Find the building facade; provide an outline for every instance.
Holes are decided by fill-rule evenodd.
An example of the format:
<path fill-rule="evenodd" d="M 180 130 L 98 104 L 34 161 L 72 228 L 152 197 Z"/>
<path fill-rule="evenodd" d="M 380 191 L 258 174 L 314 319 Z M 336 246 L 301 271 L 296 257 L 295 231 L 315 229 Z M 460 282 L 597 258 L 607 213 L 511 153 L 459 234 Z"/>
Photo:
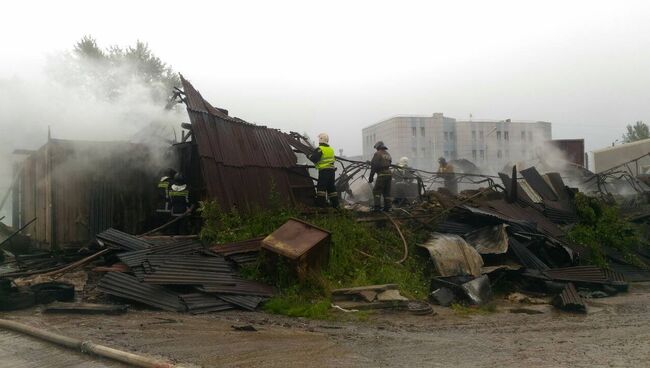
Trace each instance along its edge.
<path fill-rule="evenodd" d="M 620 168 L 622 170 L 629 170 L 632 175 L 647 174 L 650 170 L 650 139 L 645 139 L 639 141 L 622 144 L 593 151 L 594 172 L 599 173 L 606 171 L 634 160 L 640 159 L 624 167 Z"/>
<path fill-rule="evenodd" d="M 395 163 L 402 156 L 408 157 L 410 166 L 424 170 L 432 171 L 437 169 L 439 156 L 449 160 L 460 159 L 467 159 L 480 168 L 500 171 L 507 163 L 529 160 L 539 154 L 545 142 L 551 139 L 551 123 L 539 121 L 531 122 L 504 120 L 458 120 L 435 112 L 432 116 L 397 116 L 372 125 L 363 129 L 363 157 L 367 160 L 373 156 L 375 142 L 382 140 L 389 149 Z"/>

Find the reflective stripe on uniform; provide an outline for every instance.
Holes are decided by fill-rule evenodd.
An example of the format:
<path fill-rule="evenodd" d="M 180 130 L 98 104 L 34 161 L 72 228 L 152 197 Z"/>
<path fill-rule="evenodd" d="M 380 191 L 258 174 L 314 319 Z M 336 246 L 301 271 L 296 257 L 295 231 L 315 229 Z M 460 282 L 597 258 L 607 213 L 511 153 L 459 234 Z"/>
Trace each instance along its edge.
<path fill-rule="evenodd" d="M 333 168 L 335 161 L 335 154 L 333 148 L 328 146 L 318 146 L 322 153 L 320 160 L 314 165 L 318 170 L 325 169 Z"/>
<path fill-rule="evenodd" d="M 318 196 L 326 197 L 327 196 L 327 192 L 323 191 L 317 191 L 316 194 Z"/>
<path fill-rule="evenodd" d="M 169 194 L 170 197 L 188 197 L 189 193 L 188 191 L 170 191 Z"/>
<path fill-rule="evenodd" d="M 339 195 L 335 192 L 333 193 L 329 193 L 328 196 L 329 198 L 336 197 Z"/>

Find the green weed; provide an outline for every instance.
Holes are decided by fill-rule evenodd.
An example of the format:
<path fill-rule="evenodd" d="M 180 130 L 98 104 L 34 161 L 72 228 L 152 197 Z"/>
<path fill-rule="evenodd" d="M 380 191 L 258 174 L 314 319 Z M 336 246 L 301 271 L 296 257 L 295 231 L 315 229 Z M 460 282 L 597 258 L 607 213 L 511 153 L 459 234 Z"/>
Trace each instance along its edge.
<path fill-rule="evenodd" d="M 365 223 L 357 223 L 353 215 L 345 211 L 332 211 L 328 213 L 305 216 L 294 209 L 278 206 L 268 210 L 259 210 L 243 216 L 235 211 L 223 212 L 214 202 L 205 202 L 200 205 L 204 223 L 200 236 L 205 242 L 223 243 L 243 240 L 270 234 L 291 217 L 299 218 L 331 232 L 330 260 L 320 274 L 311 275 L 301 283 L 294 277 L 289 265 L 277 259 L 273 260 L 273 272 L 268 271 L 269 260 L 259 259 L 257 263 L 242 269 L 242 275 L 247 278 L 260 280 L 274 285 L 281 291 L 280 295 L 267 302 L 265 310 L 274 313 L 312 318 L 327 318 L 321 308 L 329 309 L 329 296 L 332 289 L 377 284 L 394 283 L 398 284 L 403 295 L 415 299 L 425 299 L 429 286 L 426 263 L 429 259 L 416 256 L 416 243 L 421 241 L 426 237 L 426 233 L 413 231 L 406 225 L 400 226 L 409 244 L 409 258 L 402 264 L 395 263 L 403 256 L 403 243 L 390 223 L 383 227 Z"/>

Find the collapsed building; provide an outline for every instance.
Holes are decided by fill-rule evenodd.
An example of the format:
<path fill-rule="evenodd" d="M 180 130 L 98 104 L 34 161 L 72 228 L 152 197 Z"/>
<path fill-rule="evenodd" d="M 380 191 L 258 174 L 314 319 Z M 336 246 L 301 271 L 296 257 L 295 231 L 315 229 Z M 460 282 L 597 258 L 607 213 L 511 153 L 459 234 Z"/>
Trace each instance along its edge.
<path fill-rule="evenodd" d="M 93 239 L 95 234 L 111 228 L 133 234 L 141 233 L 154 226 L 157 174 L 165 167 L 155 167 L 160 161 L 152 160 L 151 155 L 160 154 L 144 144 L 51 139 L 36 151 L 19 150 L 27 157 L 15 167 L 16 176 L 12 188 L 12 224 L 15 229 L 23 229 L 41 249 L 55 249 L 61 247 L 79 247 Z M 191 124 L 182 125 L 187 129 L 180 142 L 171 146 L 169 164 L 185 175 L 191 188 L 193 201 L 214 200 L 225 210 L 236 209 L 244 213 L 269 206 L 272 193 L 279 201 L 293 205 L 313 203 L 314 187 L 306 165 L 299 165 L 295 149 L 310 150 L 299 136 L 247 122 L 241 119 L 229 116 L 227 110 L 213 107 L 186 79 L 182 78 L 183 89 L 177 96 L 185 104 Z"/>
<path fill-rule="evenodd" d="M 275 192 L 280 200 L 292 205 L 313 203 L 314 185 L 308 171 L 308 166 L 298 164 L 295 149 L 309 150 L 295 135 L 284 133 L 279 130 L 249 123 L 241 119 L 229 116 L 228 110 L 212 107 L 190 83 L 181 76 L 183 91 L 178 94 L 181 101 L 186 105 L 191 124 L 183 126 L 189 130 L 183 137 L 183 141 L 176 145 L 180 171 L 185 173 L 198 198 L 214 200 L 224 209 L 235 208 L 244 212 L 269 206 L 270 192 Z"/>

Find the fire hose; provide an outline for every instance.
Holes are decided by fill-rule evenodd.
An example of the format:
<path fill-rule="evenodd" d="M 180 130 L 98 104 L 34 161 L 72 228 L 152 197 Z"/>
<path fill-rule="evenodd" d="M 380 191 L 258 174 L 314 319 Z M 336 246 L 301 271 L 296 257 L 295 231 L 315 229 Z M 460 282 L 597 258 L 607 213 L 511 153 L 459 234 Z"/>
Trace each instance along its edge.
<path fill-rule="evenodd" d="M 0 318 L 0 328 L 28 335 L 52 343 L 79 351 L 86 354 L 93 354 L 102 357 L 118 361 L 133 366 L 149 368 L 182 368 L 172 363 L 119 350 L 87 341 L 84 341 L 40 329 L 17 322 Z"/>

